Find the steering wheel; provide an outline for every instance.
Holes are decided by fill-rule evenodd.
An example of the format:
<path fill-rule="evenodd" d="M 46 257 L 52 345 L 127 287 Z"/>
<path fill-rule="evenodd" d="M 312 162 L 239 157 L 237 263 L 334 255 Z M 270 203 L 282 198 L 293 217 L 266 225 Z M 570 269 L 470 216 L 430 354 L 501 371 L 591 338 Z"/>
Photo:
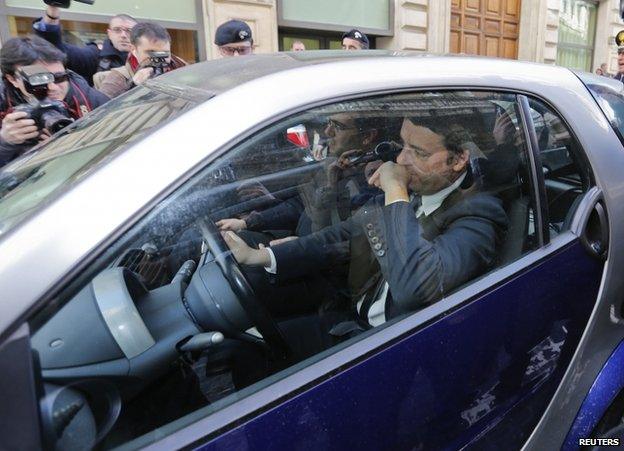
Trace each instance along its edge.
<path fill-rule="evenodd" d="M 202 236 L 207 246 L 224 276 L 230 285 L 239 302 L 250 319 L 255 325 L 265 341 L 278 359 L 288 359 L 291 354 L 290 348 L 269 311 L 257 297 L 251 285 L 245 276 L 222 236 L 219 230 L 211 219 L 199 219 L 197 223 L 201 231 Z"/>

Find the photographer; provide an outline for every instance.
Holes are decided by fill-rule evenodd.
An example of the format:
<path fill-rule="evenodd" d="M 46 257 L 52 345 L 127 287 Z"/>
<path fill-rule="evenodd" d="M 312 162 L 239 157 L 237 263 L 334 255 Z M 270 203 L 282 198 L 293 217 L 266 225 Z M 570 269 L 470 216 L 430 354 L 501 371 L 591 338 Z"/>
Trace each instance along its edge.
<path fill-rule="evenodd" d="M 125 66 L 111 70 L 103 78 L 99 90 L 109 97 L 113 98 L 143 83 L 150 78 L 175 69 L 185 66 L 186 62 L 171 53 L 171 38 L 166 29 L 156 23 L 144 22 L 136 25 L 133 29 L 131 37 L 132 48 Z"/>
<path fill-rule="evenodd" d="M 67 67 L 85 78 L 89 84 L 93 86 L 93 74 L 105 71 L 124 65 L 130 50 L 130 37 L 131 31 L 137 21 L 129 15 L 123 14 L 116 15 L 110 20 L 107 31 L 108 38 L 103 41 L 101 48 L 94 42 L 90 42 L 83 46 L 77 46 L 65 43 L 62 37 L 62 31 L 60 18 L 61 10 L 58 6 L 50 6 L 63 4 L 63 7 L 69 7 L 69 1 L 60 1 L 48 0 L 45 15 L 33 23 L 33 29 L 36 34 L 52 44 L 67 55 Z"/>
<path fill-rule="evenodd" d="M 0 83 L 0 118 L 2 119 L 0 131 L 0 167 L 23 153 L 64 125 L 73 120 L 79 118 L 108 100 L 105 96 L 89 86 L 83 78 L 65 68 L 65 54 L 41 38 L 33 36 L 22 38 L 13 38 L 6 42 L 0 51 L 0 69 L 3 77 Z M 42 123 L 50 123 L 52 130 L 46 129 Z M 32 80 L 28 80 L 28 73 L 36 73 Z M 35 85 L 38 79 L 39 85 Z"/>

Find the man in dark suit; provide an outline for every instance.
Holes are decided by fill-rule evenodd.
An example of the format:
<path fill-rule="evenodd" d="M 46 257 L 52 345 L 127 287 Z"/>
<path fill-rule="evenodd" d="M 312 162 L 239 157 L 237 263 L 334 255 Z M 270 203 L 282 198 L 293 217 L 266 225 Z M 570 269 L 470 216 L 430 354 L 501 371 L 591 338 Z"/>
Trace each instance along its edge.
<path fill-rule="evenodd" d="M 468 281 L 486 272 L 495 262 L 497 246 L 507 229 L 507 218 L 500 199 L 491 194 L 480 192 L 472 181 L 469 166 L 469 152 L 465 145 L 472 140 L 463 126 L 442 121 L 405 118 L 401 131 L 404 147 L 396 162 L 385 162 L 370 178 L 368 182 L 385 192 L 368 203 L 348 220 L 301 238 L 269 248 L 253 249 L 232 232 L 227 232 L 225 238 L 238 262 L 246 265 L 263 266 L 283 282 L 326 267 L 344 256 L 344 243 L 350 242 L 353 266 L 354 242 L 365 240 L 387 284 L 380 282 L 375 289 L 367 291 L 357 303 L 358 317 L 373 327 L 392 317 L 431 304 Z"/>

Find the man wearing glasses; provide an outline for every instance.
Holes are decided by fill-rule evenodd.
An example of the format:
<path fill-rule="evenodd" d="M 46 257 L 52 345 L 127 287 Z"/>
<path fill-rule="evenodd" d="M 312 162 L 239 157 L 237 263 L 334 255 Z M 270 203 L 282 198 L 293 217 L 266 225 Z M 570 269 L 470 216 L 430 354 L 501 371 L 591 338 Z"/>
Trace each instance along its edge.
<path fill-rule="evenodd" d="M 76 46 L 63 42 L 60 18 L 60 8 L 52 6 L 47 6 L 44 17 L 34 22 L 33 27 L 35 33 L 55 46 L 67 55 L 67 68 L 83 76 L 93 86 L 93 75 L 98 72 L 106 71 L 125 65 L 131 46 L 130 37 L 132 29 L 137 22 L 134 18 L 125 14 L 116 15 L 110 20 L 107 32 L 108 38 L 104 40 L 101 47 L 92 41 L 83 46 Z"/>
<path fill-rule="evenodd" d="M 620 46 L 619 48 L 618 46 L 618 72 L 613 78 L 620 81 L 624 83 L 624 46 Z"/>
<path fill-rule="evenodd" d="M 109 98 L 113 98 L 143 83 L 151 78 L 181 67 L 185 66 L 186 62 L 171 53 L 171 38 L 167 30 L 159 24 L 151 22 L 140 22 L 132 29 L 131 48 L 126 64 L 122 67 L 115 68 L 101 75 L 100 83 L 95 86 Z"/>
<path fill-rule="evenodd" d="M 220 25 L 217 29 L 215 35 L 215 45 L 217 45 L 220 56 L 224 57 L 245 56 L 253 53 L 253 39 L 251 29 L 245 22 L 238 20 L 230 20 Z"/>
<path fill-rule="evenodd" d="M 22 38 L 13 38 L 6 42 L 0 51 L 0 69 L 2 73 L 0 84 L 0 115 L 2 119 L 0 131 L 0 167 L 28 150 L 38 142 L 47 139 L 49 135 L 48 131 L 37 127 L 34 120 L 24 111 L 14 111 L 18 106 L 35 101 L 34 96 L 27 91 L 20 69 L 26 66 L 36 65 L 48 71 L 52 81 L 47 86 L 47 99 L 62 102 L 71 118 L 77 119 L 108 101 L 107 97 L 88 85 L 85 79 L 71 71 L 67 71 L 64 63 L 66 58 L 62 52 L 41 38 L 33 36 Z"/>

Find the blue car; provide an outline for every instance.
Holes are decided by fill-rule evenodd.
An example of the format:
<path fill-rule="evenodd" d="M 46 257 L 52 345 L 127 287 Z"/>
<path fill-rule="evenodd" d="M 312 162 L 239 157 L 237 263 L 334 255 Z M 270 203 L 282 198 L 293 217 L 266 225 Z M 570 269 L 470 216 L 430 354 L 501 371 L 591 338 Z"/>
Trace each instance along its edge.
<path fill-rule="evenodd" d="M 1 449 L 464 449 L 575 449 L 622 444 L 624 405 L 624 287 L 622 280 L 624 229 L 624 100 L 622 83 L 557 67 L 502 60 L 365 52 L 320 51 L 248 56 L 198 64 L 157 77 L 106 104 L 0 170 L 0 438 Z"/>

